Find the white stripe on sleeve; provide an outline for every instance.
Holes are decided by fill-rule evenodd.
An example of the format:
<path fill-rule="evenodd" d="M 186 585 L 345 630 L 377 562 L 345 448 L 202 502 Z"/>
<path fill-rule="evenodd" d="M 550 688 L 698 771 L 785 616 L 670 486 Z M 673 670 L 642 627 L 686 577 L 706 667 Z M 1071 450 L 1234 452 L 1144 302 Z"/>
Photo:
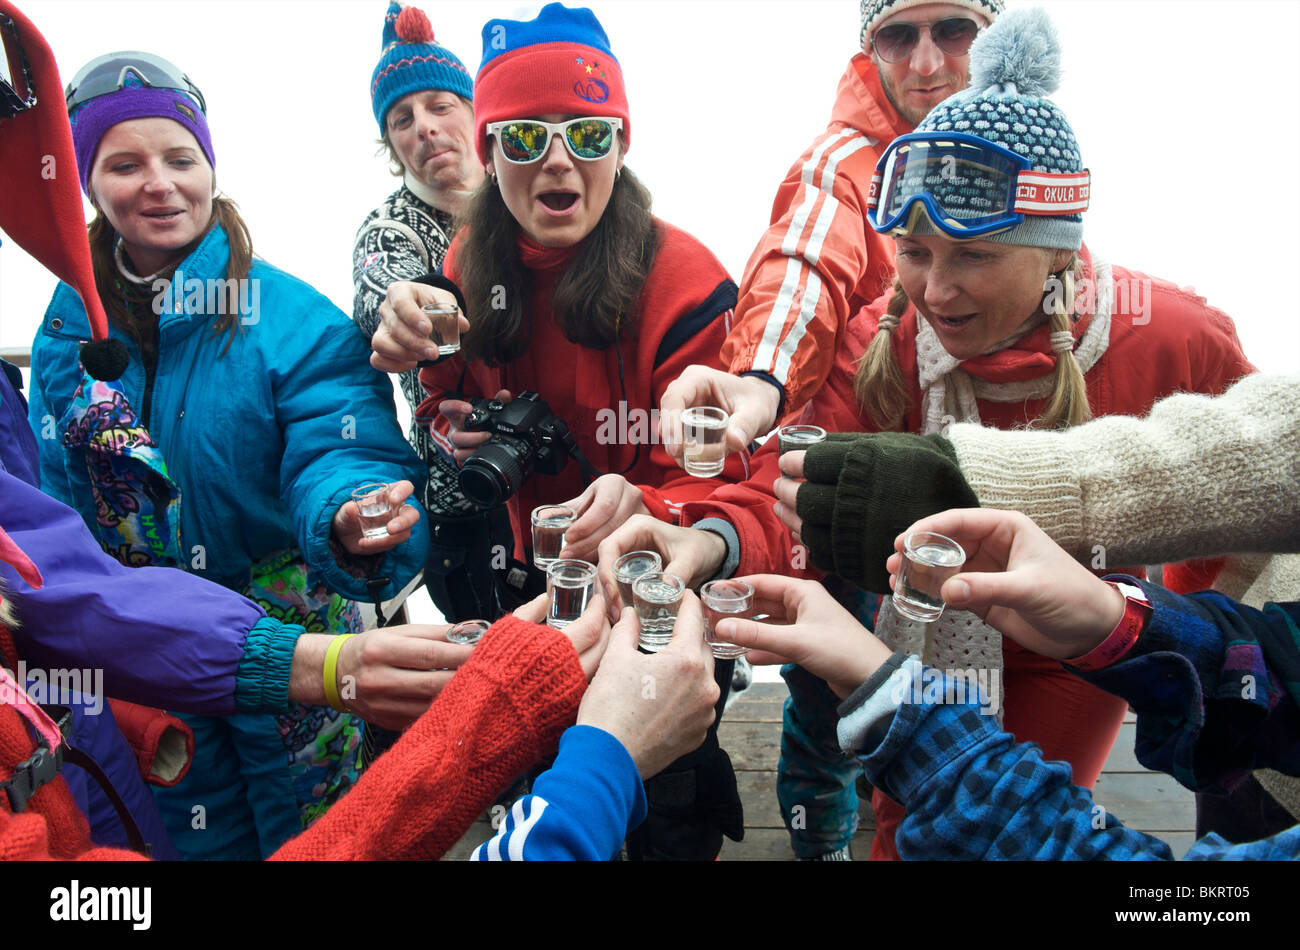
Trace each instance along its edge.
<path fill-rule="evenodd" d="M 523 853 L 528 835 L 533 827 L 540 819 L 548 806 L 546 801 L 536 796 L 530 796 L 530 803 L 531 813 L 524 819 L 523 814 L 523 799 L 516 802 L 512 811 L 515 818 L 515 827 L 508 843 L 507 853 L 510 861 L 521 861 L 525 859 Z"/>

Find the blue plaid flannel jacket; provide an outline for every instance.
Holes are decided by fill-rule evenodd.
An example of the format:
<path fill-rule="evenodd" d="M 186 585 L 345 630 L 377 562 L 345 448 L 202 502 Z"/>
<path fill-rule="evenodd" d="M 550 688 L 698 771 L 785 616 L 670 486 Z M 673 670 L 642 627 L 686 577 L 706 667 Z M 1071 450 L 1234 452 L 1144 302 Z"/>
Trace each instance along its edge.
<path fill-rule="evenodd" d="M 898 851 L 906 859 L 1012 860 L 1173 859 L 1169 847 L 1158 839 L 1126 828 L 1073 782 L 1069 764 L 1044 761 L 1037 745 L 1019 743 L 1000 728 L 982 699 L 957 690 L 949 679 L 943 688 L 920 688 L 921 665 L 898 658 L 840 706 L 842 745 L 860 756 L 870 781 L 909 810 L 897 834 Z M 1078 675 L 1128 700 L 1138 717 L 1136 755 L 1145 767 L 1169 773 L 1193 790 L 1229 789 L 1253 768 L 1268 767 L 1300 775 L 1300 604 L 1269 605 L 1259 612 L 1211 592 L 1183 598 L 1148 582 L 1116 577 L 1144 589 L 1153 606 L 1152 619 L 1130 653 L 1110 668 Z M 1189 860 L 1300 858 L 1300 825 L 1267 839 L 1235 846 L 1214 834 L 1197 841 L 1186 855 Z M 862 711 L 871 704 L 886 711 L 867 723 Z M 844 724 L 857 721 L 857 731 L 846 738 Z"/>

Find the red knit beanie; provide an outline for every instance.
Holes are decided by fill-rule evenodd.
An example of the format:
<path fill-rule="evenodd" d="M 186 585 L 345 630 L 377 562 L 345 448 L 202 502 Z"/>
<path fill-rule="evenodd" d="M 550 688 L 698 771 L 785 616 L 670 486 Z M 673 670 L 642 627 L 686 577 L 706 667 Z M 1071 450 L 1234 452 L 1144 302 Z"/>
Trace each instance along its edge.
<path fill-rule="evenodd" d="M 581 116 L 615 117 L 622 120 L 624 149 L 630 146 L 630 114 L 621 68 L 612 53 L 607 35 L 592 11 L 586 8 L 570 9 L 559 3 L 550 3 L 532 21 L 489 20 L 483 28 L 483 54 L 474 89 L 477 154 L 485 166 L 488 159 L 486 128 L 492 122 L 542 116 L 554 113 Z"/>

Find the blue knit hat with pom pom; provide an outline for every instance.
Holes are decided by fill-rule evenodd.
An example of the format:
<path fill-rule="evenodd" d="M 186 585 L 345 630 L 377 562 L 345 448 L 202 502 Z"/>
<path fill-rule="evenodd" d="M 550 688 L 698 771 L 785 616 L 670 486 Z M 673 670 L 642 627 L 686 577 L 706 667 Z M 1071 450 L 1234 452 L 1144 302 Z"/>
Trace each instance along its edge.
<path fill-rule="evenodd" d="M 971 86 L 938 104 L 920 123 L 915 132 L 961 132 L 977 136 L 1031 159 L 1035 172 L 1078 173 L 1084 169 L 1075 135 L 1063 112 L 1045 96 L 1057 90 L 1060 77 L 1060 45 L 1053 25 L 1045 10 L 1034 8 L 1007 12 L 977 38 L 970 51 Z M 1057 216 L 1028 215 L 1015 229 L 984 236 L 983 240 L 1019 245 L 1078 250 L 1082 243 L 1082 216 L 1074 214 Z M 914 233 L 937 233 L 924 216 L 916 222 Z"/>
<path fill-rule="evenodd" d="M 371 89 L 372 107 L 382 135 L 386 132 L 385 122 L 387 113 L 393 104 L 410 93 L 427 90 L 442 90 L 451 92 L 472 101 L 472 78 L 459 58 L 449 50 L 435 43 L 433 30 L 427 17 L 420 9 L 391 2 L 384 20 L 381 57 L 372 75 Z"/>

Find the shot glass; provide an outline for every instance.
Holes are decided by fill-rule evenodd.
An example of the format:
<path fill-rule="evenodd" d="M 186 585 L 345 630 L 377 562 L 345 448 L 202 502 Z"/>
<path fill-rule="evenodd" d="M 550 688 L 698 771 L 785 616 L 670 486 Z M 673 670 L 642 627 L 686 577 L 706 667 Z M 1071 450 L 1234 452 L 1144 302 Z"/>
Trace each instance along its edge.
<path fill-rule="evenodd" d="M 903 556 L 892 599 L 895 609 L 906 618 L 922 622 L 938 621 L 946 605 L 939 593 L 944 582 L 959 572 L 966 558 L 964 550 L 954 541 L 942 535 L 928 532 L 914 532 L 905 538 Z"/>
<path fill-rule="evenodd" d="M 388 536 L 387 525 L 392 517 L 392 506 L 389 499 L 390 484 L 385 483 L 368 483 L 354 490 L 351 495 L 352 500 L 357 504 L 363 537 L 367 539 L 383 538 Z"/>
<path fill-rule="evenodd" d="M 700 590 L 701 603 L 704 609 L 705 629 L 705 638 L 715 658 L 726 659 L 742 656 L 749 652 L 749 648 L 735 645 L 717 638 L 715 632 L 715 626 L 720 620 L 730 617 L 749 617 L 753 609 L 754 588 L 745 581 L 733 579 L 709 581 Z"/>
<path fill-rule="evenodd" d="M 597 567 L 589 562 L 572 559 L 560 559 L 552 562 L 547 570 L 548 607 L 546 621 L 547 625 L 562 629 L 577 620 L 586 608 L 596 590 L 597 578 Z"/>
<path fill-rule="evenodd" d="M 475 645 L 492 625 L 489 621 L 478 619 L 461 621 L 447 631 L 446 638 L 448 642 L 458 644 Z"/>
<path fill-rule="evenodd" d="M 725 464 L 726 446 L 725 441 L 729 415 L 726 411 L 713 407 L 695 407 L 686 410 L 682 415 L 685 470 L 690 475 L 701 477 L 712 477 L 722 473 Z"/>
<path fill-rule="evenodd" d="M 439 356 L 444 357 L 459 352 L 460 346 L 459 309 L 454 305 L 428 305 L 421 308 L 423 313 L 429 318 L 431 325 L 430 340 L 437 344 Z"/>
<path fill-rule="evenodd" d="M 549 505 L 536 507 L 532 512 L 531 517 L 533 548 L 533 562 L 539 570 L 546 571 L 559 556 L 564 547 L 566 530 L 577 517 L 575 509 L 564 505 Z"/>
<path fill-rule="evenodd" d="M 777 435 L 780 455 L 789 451 L 806 449 L 812 445 L 825 441 L 827 437 L 827 431 L 816 425 L 788 425 L 779 429 Z"/>
<path fill-rule="evenodd" d="M 632 584 L 633 599 L 640 626 L 639 646 L 649 652 L 659 652 L 669 643 L 685 588 L 684 582 L 674 574 L 655 571 L 642 574 Z"/>
<path fill-rule="evenodd" d="M 614 564 L 613 573 L 624 607 L 634 606 L 634 599 L 632 585 L 636 578 L 647 573 L 661 571 L 663 565 L 661 556 L 655 551 L 632 551 L 618 558 Z"/>

